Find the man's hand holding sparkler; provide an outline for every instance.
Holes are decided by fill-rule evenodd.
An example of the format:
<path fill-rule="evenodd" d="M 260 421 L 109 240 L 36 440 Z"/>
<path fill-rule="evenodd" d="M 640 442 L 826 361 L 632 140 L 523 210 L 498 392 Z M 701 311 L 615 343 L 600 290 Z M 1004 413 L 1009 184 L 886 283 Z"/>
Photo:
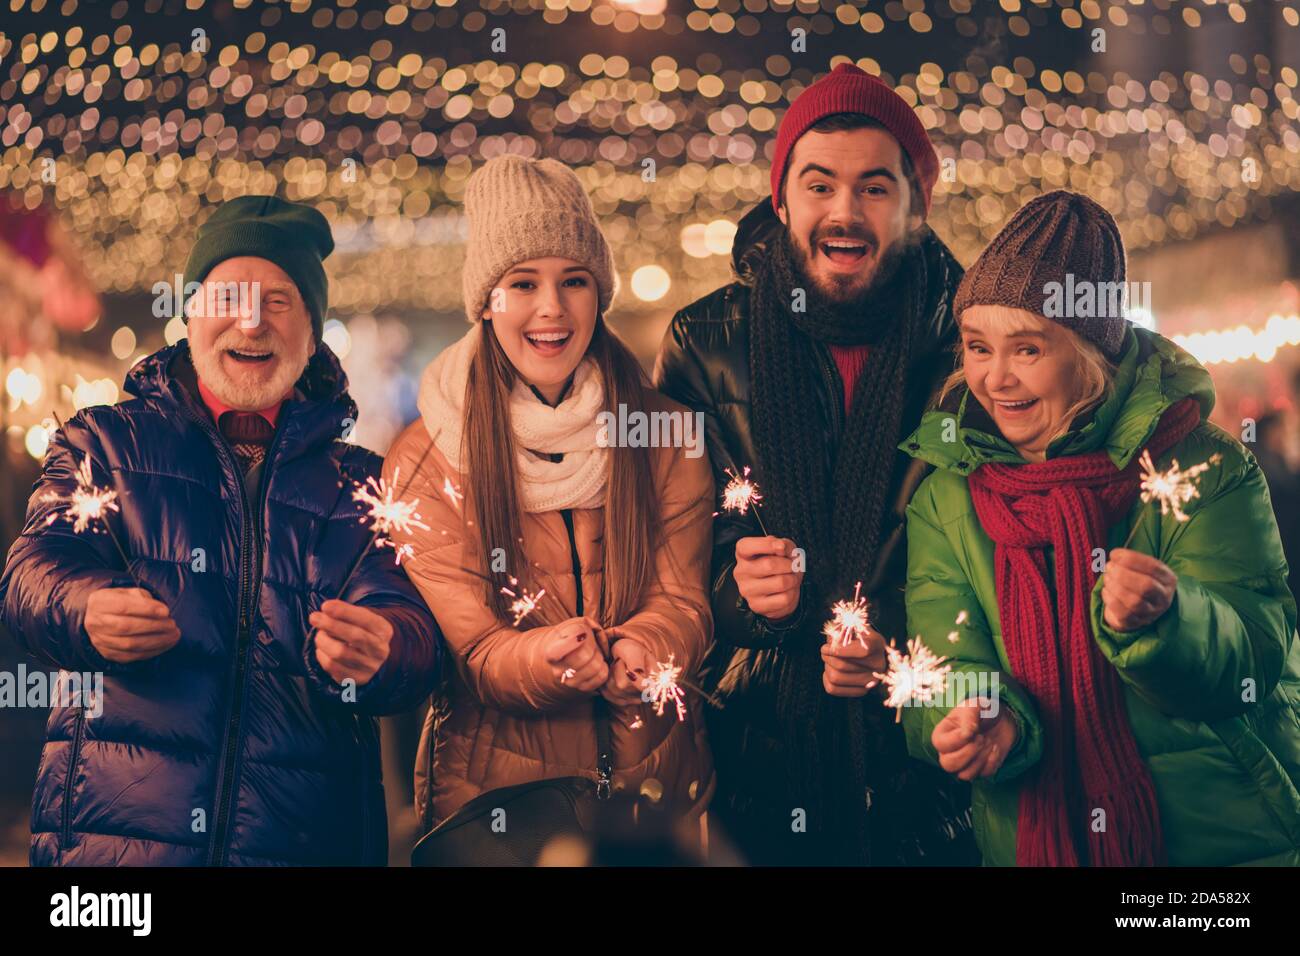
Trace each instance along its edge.
<path fill-rule="evenodd" d="M 337 684 L 351 678 L 359 687 L 369 682 L 389 656 L 393 630 L 391 623 L 375 611 L 338 600 L 328 600 L 322 604 L 321 609 L 309 615 L 309 622 L 315 630 L 315 654 L 317 662 Z"/>
<path fill-rule="evenodd" d="M 575 617 L 557 624 L 545 647 L 544 658 L 551 667 L 555 681 L 584 693 L 596 692 L 608 681 L 610 669 L 605 657 L 599 624 L 588 617 Z"/>
<path fill-rule="evenodd" d="M 144 588 L 102 588 L 90 593 L 83 625 L 92 645 L 105 659 L 117 663 L 130 663 L 158 656 L 177 644 L 180 638 L 180 632 L 166 605 L 156 600 Z"/>
<path fill-rule="evenodd" d="M 1118 547 L 1110 552 L 1103 577 L 1102 598 L 1105 624 L 1117 631 L 1123 632 L 1141 629 L 1153 623 L 1169 609 L 1176 593 L 1177 576 L 1167 565 L 1155 558 L 1138 551 Z"/>
<path fill-rule="evenodd" d="M 857 582 L 852 599 L 835 601 L 831 608 L 832 617 L 822 629 L 827 640 L 820 649 L 824 664 L 823 681 L 824 688 L 829 695 L 853 698 L 862 697 L 879 682 L 875 673 L 888 667 L 888 655 L 884 638 L 870 623 L 870 601 L 861 595 L 861 582 Z"/>
<path fill-rule="evenodd" d="M 798 607 L 804 572 L 793 570 L 795 544 L 791 539 L 769 536 L 740 538 L 735 549 L 736 563 L 733 573 L 739 592 L 753 612 L 775 621 L 790 617 Z"/>
<path fill-rule="evenodd" d="M 931 742 L 939 757 L 940 767 L 964 781 L 970 781 L 978 777 L 991 777 L 997 772 L 1016 743 L 1019 731 L 1015 720 L 1006 708 L 999 707 L 993 717 L 988 715 L 990 701 L 983 698 L 968 698 L 957 705 L 936 725 L 931 736 Z"/>
<path fill-rule="evenodd" d="M 868 623 L 859 628 L 860 639 L 855 638 L 843 643 L 828 639 L 820 648 L 824 665 L 823 683 L 826 693 L 835 696 L 854 698 L 864 697 L 878 682 L 874 674 L 887 668 L 886 643 L 884 637 Z"/>

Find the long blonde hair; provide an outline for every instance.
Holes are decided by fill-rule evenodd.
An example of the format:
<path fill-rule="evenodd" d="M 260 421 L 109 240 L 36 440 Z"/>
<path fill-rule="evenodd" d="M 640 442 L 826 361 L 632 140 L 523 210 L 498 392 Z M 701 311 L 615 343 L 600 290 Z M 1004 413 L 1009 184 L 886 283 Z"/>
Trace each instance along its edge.
<path fill-rule="evenodd" d="M 486 604 L 501 621 L 510 621 L 509 598 L 500 591 L 512 574 L 533 591 L 539 587 L 522 547 L 522 514 L 516 468 L 516 443 L 510 421 L 509 398 L 518 374 L 495 336 L 491 321 L 482 321 L 481 340 L 468 374 L 461 460 L 466 463 L 466 520 L 476 522 Z M 654 558 L 662 530 L 662 518 L 654 487 L 649 450 L 644 446 L 612 448 L 608 463 L 603 534 L 603 587 L 597 601 L 589 599 L 582 610 L 606 624 L 624 621 L 638 610 L 654 574 Z M 606 409 L 645 410 L 646 378 L 636 358 L 599 315 L 586 356 L 594 360 L 603 376 Z M 504 551 L 506 572 L 496 576 L 490 570 L 490 557 L 496 548 Z M 559 623 L 543 604 L 534 615 L 537 622 Z"/>
<path fill-rule="evenodd" d="M 1080 396 L 1067 410 L 1057 431 L 1049 437 L 1049 443 L 1067 432 L 1075 418 L 1104 401 L 1113 390 L 1115 366 L 1095 345 L 1064 326 L 1057 326 L 1065 333 L 1074 350 L 1074 366 L 1075 378 L 1082 386 Z M 987 305 L 981 307 L 980 318 L 990 332 L 1007 335 L 1025 328 L 1028 324 L 1052 321 L 1025 310 L 1003 306 Z M 943 405 L 946 399 L 960 387 L 965 387 L 964 344 L 960 339 L 957 344 L 956 367 L 944 382 L 937 400 L 937 405 Z"/>

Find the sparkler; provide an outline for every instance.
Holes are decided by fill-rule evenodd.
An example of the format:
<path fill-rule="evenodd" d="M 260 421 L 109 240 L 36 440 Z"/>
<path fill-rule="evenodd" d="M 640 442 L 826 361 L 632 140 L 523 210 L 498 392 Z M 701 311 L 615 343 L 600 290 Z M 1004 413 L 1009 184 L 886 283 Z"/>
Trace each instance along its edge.
<path fill-rule="evenodd" d="M 72 523 L 74 533 L 80 534 L 88 530 L 94 533 L 106 532 L 119 552 L 127 572 L 139 586 L 139 580 L 131 570 L 130 561 L 108 521 L 108 512 L 120 512 L 117 502 L 117 493 L 109 489 L 99 487 L 94 484 L 90 458 L 87 453 L 76 473 L 78 483 L 70 495 L 63 495 L 50 491 L 41 496 L 42 501 L 67 503 L 66 509 L 52 512 L 46 519 L 46 527 L 62 517 Z"/>
<path fill-rule="evenodd" d="M 888 662 L 888 672 L 873 674 L 890 690 L 884 704 L 896 710 L 896 723 L 901 721 L 901 707 L 916 703 L 929 703 L 938 695 L 943 693 L 946 686 L 946 675 L 951 672 L 951 665 L 944 663 L 948 658 L 935 656 L 918 636 L 907 643 L 908 654 L 904 654 L 892 645 L 886 647 Z"/>
<path fill-rule="evenodd" d="M 358 484 L 353 492 L 353 499 L 369 506 L 369 512 L 361 519 L 363 524 L 369 519 L 371 529 L 382 539 L 394 532 L 411 535 L 415 529 L 430 530 L 418 512 L 419 499 L 395 500 L 395 488 L 381 478 L 368 477 L 365 484 Z M 394 470 L 394 485 L 400 474 L 400 468 Z M 389 546 L 392 542 L 380 541 L 380 546 Z"/>
<path fill-rule="evenodd" d="M 659 662 L 646 678 L 640 682 L 643 700 L 652 705 L 657 716 L 663 716 L 665 708 L 670 700 L 674 703 L 678 721 L 684 721 L 686 716 L 685 692 L 679 680 L 683 668 L 674 664 L 675 655 L 670 653 L 667 663 Z"/>
<path fill-rule="evenodd" d="M 1145 449 L 1139 461 L 1142 467 L 1141 482 L 1141 499 L 1143 503 L 1159 502 L 1161 515 L 1171 515 L 1180 523 L 1189 520 L 1189 516 L 1182 510 L 1182 506 L 1199 497 L 1199 491 L 1196 482 L 1203 473 L 1222 459 L 1222 454 L 1215 454 L 1208 460 L 1183 471 L 1176 459 L 1172 460 L 1170 468 L 1163 472 L 1157 470 L 1149 451 Z M 1122 547 L 1126 548 L 1132 540 L 1146 513 L 1145 508 L 1139 515 Z"/>
<path fill-rule="evenodd" d="M 353 500 L 367 504 L 370 510 L 359 519 L 364 524 L 369 523 L 371 537 L 354 562 L 338 591 L 338 599 L 342 599 L 348 585 L 371 547 L 389 547 L 394 550 L 396 563 L 400 565 L 403 559 L 415 557 L 414 547 L 409 543 L 398 544 L 392 537 L 393 533 L 412 534 L 415 529 L 431 530 L 418 512 L 419 499 L 406 500 L 402 497 L 409 489 L 417 473 L 436 443 L 432 438 L 401 490 L 395 490 L 401 468 L 394 469 L 393 486 L 388 485 L 382 478 L 368 477 L 365 483 L 354 483 Z"/>
<path fill-rule="evenodd" d="M 756 504 L 763 499 L 756 483 L 748 477 L 751 470 L 749 466 L 745 466 L 741 474 L 737 474 L 729 468 L 725 472 L 732 477 L 723 490 L 722 509 L 745 515 L 752 506 L 756 519 L 765 536 L 769 534 L 763 523 Z"/>
<path fill-rule="evenodd" d="M 368 522 L 373 533 L 371 544 L 379 548 L 392 548 L 395 553 L 395 563 L 400 565 L 403 558 L 414 557 L 415 551 L 409 542 L 400 544 L 391 536 L 394 532 L 411 535 L 415 529 L 431 530 L 417 510 L 420 499 L 405 500 L 395 499 L 395 489 L 382 478 L 377 479 L 372 476 L 363 484 L 357 483 L 353 493 L 353 500 L 366 504 L 370 510 L 360 519 L 363 523 Z M 394 470 L 394 486 L 400 474 L 400 468 Z"/>
<path fill-rule="evenodd" d="M 867 646 L 864 636 L 870 629 L 869 602 L 860 596 L 861 581 L 856 583 L 853 599 L 836 601 L 831 607 L 832 617 L 823 627 L 823 633 L 830 641 L 833 649 L 846 648 L 852 641 L 857 640 L 865 650 Z"/>
<path fill-rule="evenodd" d="M 525 586 L 521 586 L 518 578 L 509 574 L 510 587 L 501 587 L 499 592 L 514 599 L 510 607 L 511 613 L 515 615 L 511 626 L 517 626 L 527 616 L 541 610 L 545 610 L 543 599 L 548 599 L 552 610 L 558 614 L 557 621 L 573 616 L 564 605 L 560 598 L 543 588 L 534 593 Z M 473 568 L 462 566 L 459 570 L 495 586 L 494 576 L 483 573 Z"/>
<path fill-rule="evenodd" d="M 511 576 L 510 581 L 512 585 L 519 588 L 519 592 L 503 586 L 500 590 L 501 593 L 515 599 L 509 608 L 514 617 L 511 625 L 517 627 L 522 620 L 537 609 L 546 593 L 545 587 L 533 595 L 527 588 L 520 586 L 517 578 Z"/>

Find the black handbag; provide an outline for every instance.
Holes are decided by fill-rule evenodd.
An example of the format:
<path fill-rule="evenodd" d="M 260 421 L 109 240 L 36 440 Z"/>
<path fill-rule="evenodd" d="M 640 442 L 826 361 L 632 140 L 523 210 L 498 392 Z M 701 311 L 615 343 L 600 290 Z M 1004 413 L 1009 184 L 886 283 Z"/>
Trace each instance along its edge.
<path fill-rule="evenodd" d="M 576 776 L 544 779 L 491 790 L 471 799 L 416 843 L 410 860 L 413 867 L 534 866 L 545 846 L 557 837 L 566 835 L 582 837 L 593 829 L 602 802 L 610 799 L 613 773 L 610 721 L 606 701 L 598 696 L 593 702 L 597 747 L 597 780 Z"/>

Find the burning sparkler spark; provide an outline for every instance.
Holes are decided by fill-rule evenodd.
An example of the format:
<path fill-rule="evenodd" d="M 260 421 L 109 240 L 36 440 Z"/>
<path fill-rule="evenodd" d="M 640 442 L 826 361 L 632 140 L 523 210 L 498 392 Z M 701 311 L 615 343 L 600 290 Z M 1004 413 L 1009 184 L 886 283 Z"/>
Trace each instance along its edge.
<path fill-rule="evenodd" d="M 741 515 L 747 514 L 750 508 L 754 507 L 754 514 L 765 535 L 768 533 L 758 512 L 757 504 L 763 497 L 757 485 L 749 476 L 751 469 L 746 465 L 739 476 L 729 468 L 725 472 L 732 477 L 724 489 L 722 507 L 726 511 L 733 511 Z"/>
<path fill-rule="evenodd" d="M 823 634 L 830 639 L 833 648 L 837 649 L 846 647 L 855 639 L 866 649 L 865 634 L 870 630 L 869 603 L 865 598 L 860 597 L 861 582 L 857 582 L 852 600 L 841 600 L 831 604 L 832 619 L 823 626 Z"/>
<path fill-rule="evenodd" d="M 353 499 L 365 503 L 370 509 L 362 519 L 363 524 L 369 521 L 370 529 L 383 538 L 395 532 L 412 535 L 415 529 L 430 530 L 429 526 L 422 521 L 422 516 L 418 513 L 419 499 L 393 500 L 400 469 L 394 471 L 394 485 L 388 485 L 383 478 L 368 477 L 365 484 L 357 484 L 353 492 Z"/>
<path fill-rule="evenodd" d="M 1181 506 L 1200 496 L 1195 480 L 1223 457 L 1217 453 L 1207 461 L 1182 471 L 1176 458 L 1171 463 L 1171 467 L 1163 473 L 1156 469 L 1149 451 L 1144 451 L 1140 460 L 1142 466 L 1141 499 L 1144 503 L 1159 501 L 1162 516 L 1172 513 L 1175 519 L 1180 522 L 1187 521 L 1189 516 L 1183 511 Z"/>
<path fill-rule="evenodd" d="M 88 453 L 77 470 L 77 485 L 70 495 L 64 496 L 51 491 L 41 496 L 41 501 L 67 502 L 67 509 L 53 512 L 46 518 L 46 526 L 52 525 L 60 516 L 72 523 L 74 532 L 79 534 L 89 530 L 95 533 L 103 532 L 107 534 L 115 546 L 129 575 L 140 585 L 139 580 L 131 569 L 130 560 L 108 522 L 108 512 L 121 510 L 116 503 L 117 493 L 109 489 L 94 485 L 90 458 Z"/>
<path fill-rule="evenodd" d="M 502 587 L 499 592 L 514 599 L 511 604 L 510 611 L 514 616 L 512 624 L 517 627 L 522 620 L 537 609 L 546 593 L 544 588 L 534 594 L 530 593 L 527 588 L 519 587 L 519 593 L 507 587 Z M 517 578 L 510 577 L 511 585 L 519 586 Z"/>
<path fill-rule="evenodd" d="M 673 665 L 675 655 L 670 654 L 667 663 L 659 662 L 646 678 L 641 681 L 642 699 L 654 706 L 656 715 L 662 716 L 668 702 L 672 700 L 675 704 L 678 721 L 684 721 L 686 716 L 685 692 L 678 682 L 683 667 Z"/>
<path fill-rule="evenodd" d="M 904 654 L 893 646 L 887 646 L 888 672 L 874 674 L 889 690 L 885 705 L 896 709 L 896 722 L 901 721 L 901 708 L 912 703 L 929 703 L 938 695 L 943 693 L 946 686 L 946 675 L 951 672 L 951 665 L 945 664 L 947 658 L 934 655 L 917 636 L 907 643 L 908 654 Z"/>
<path fill-rule="evenodd" d="M 1222 460 L 1222 454 L 1212 455 L 1207 461 L 1182 471 L 1176 458 L 1171 461 L 1171 467 L 1163 473 L 1157 469 L 1148 449 L 1144 451 L 1139 460 L 1142 468 L 1140 497 L 1143 503 L 1159 501 L 1161 515 L 1171 515 L 1180 523 L 1189 520 L 1189 516 L 1182 510 L 1182 506 L 1201 495 L 1195 481 L 1211 466 Z M 1146 511 L 1140 513 L 1122 547 L 1127 547 L 1134 537 Z"/>
<path fill-rule="evenodd" d="M 77 486 L 69 497 L 50 492 L 42 496 L 42 501 L 63 501 L 69 503 L 66 511 L 50 513 L 45 524 L 50 525 L 61 516 L 72 523 L 74 532 L 81 533 L 89 529 L 95 532 L 107 529 L 107 512 L 120 510 L 116 503 L 117 493 L 94 485 L 90 459 L 87 454 L 77 471 Z M 96 526 L 94 522 L 104 522 L 103 527 Z"/>

